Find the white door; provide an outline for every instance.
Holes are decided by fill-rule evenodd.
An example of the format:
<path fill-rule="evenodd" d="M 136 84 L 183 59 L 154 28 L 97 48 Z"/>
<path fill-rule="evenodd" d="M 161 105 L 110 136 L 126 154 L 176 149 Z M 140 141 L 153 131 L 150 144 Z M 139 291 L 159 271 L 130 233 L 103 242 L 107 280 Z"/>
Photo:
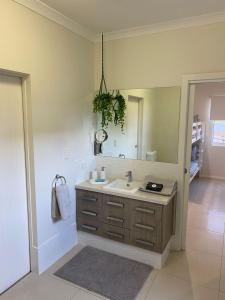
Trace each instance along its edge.
<path fill-rule="evenodd" d="M 127 141 L 126 150 L 127 148 L 126 158 L 130 158 L 137 159 L 138 157 L 138 133 L 139 127 L 138 129 L 139 123 L 139 100 L 138 98 L 129 96 L 128 100 L 127 111 Z"/>
<path fill-rule="evenodd" d="M 19 78 L 0 75 L 0 294 L 7 289 L 30 271 L 29 243 L 27 202 L 26 185 L 25 156 L 24 143 L 23 113 L 21 81 Z"/>

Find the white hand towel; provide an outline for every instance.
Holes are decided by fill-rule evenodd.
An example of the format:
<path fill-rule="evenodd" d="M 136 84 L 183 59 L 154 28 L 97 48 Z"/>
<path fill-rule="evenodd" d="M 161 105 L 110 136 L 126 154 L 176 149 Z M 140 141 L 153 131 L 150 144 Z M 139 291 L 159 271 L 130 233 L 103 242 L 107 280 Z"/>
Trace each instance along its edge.
<path fill-rule="evenodd" d="M 65 184 L 59 184 L 61 185 L 56 186 L 56 195 L 59 208 L 61 217 L 64 220 L 68 218 L 74 214 L 73 209 L 73 204 L 71 199 L 70 198 L 69 189 L 67 185 Z"/>

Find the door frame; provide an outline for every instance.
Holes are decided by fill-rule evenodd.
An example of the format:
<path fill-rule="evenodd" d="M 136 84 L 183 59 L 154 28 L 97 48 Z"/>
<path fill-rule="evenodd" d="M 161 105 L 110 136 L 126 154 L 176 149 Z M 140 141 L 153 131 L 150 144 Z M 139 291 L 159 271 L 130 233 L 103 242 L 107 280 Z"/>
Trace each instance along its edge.
<path fill-rule="evenodd" d="M 30 271 L 38 273 L 38 264 L 37 241 L 37 230 L 36 207 L 35 185 L 34 160 L 33 142 L 32 121 L 31 93 L 31 80 L 29 74 L 11 70 L 1 69 L 0 67 L 0 75 L 3 75 L 20 78 L 21 81 L 22 97 L 23 125 L 24 129 L 24 144 L 25 160 L 26 182 L 27 201 L 28 217 L 29 244 L 30 260 Z"/>
<path fill-rule="evenodd" d="M 142 159 L 142 151 L 143 133 L 143 98 L 141 97 L 136 96 L 132 95 L 128 95 L 128 103 L 130 98 L 132 102 L 132 98 L 138 101 L 138 134 L 137 141 L 138 145 L 137 152 L 137 159 L 140 160 Z"/>
<path fill-rule="evenodd" d="M 194 100 L 193 91 L 190 87 L 196 84 L 201 83 L 225 82 L 225 72 L 219 72 L 217 73 L 206 73 L 194 74 L 186 75 L 182 76 L 181 106 L 180 116 L 179 137 L 179 149 L 178 154 L 179 162 L 179 176 L 182 180 L 180 189 L 181 193 L 181 206 L 179 211 L 181 215 L 180 217 L 181 221 L 181 227 L 179 240 L 180 240 L 181 249 L 185 249 L 186 243 L 187 216 L 188 212 L 189 190 L 189 181 L 190 175 L 189 171 L 190 161 L 191 141 L 192 131 L 193 114 Z"/>

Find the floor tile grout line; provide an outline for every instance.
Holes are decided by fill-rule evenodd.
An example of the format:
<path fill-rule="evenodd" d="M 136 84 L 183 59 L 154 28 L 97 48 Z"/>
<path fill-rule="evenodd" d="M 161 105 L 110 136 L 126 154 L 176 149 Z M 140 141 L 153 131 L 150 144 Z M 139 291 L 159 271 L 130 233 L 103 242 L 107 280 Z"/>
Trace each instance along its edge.
<path fill-rule="evenodd" d="M 77 292 L 70 300 L 73 300 L 73 297 L 75 296 L 80 292 L 82 292 L 92 296 L 100 300 L 106 300 L 106 299 L 108 300 L 108 298 L 105 297 L 96 293 L 92 292 L 89 290 L 81 288 L 80 289 L 79 287 Z"/>
<path fill-rule="evenodd" d="M 66 285 L 73 287 L 75 289 L 81 289 L 83 288 L 69 281 L 59 277 L 53 274 L 47 274 L 48 276 L 54 280 L 58 281 Z"/>
<path fill-rule="evenodd" d="M 79 289 L 77 289 L 76 293 L 73 294 L 73 296 L 71 296 L 69 300 L 71 300 L 79 293 Z"/>
<path fill-rule="evenodd" d="M 153 275 L 152 274 L 152 272 L 156 272 L 155 276 L 154 277 L 150 282 L 150 284 L 148 288 L 146 288 L 146 292 L 144 297 L 143 300 L 145 300 L 153 284 L 153 283 L 159 272 L 159 270 L 157 269 L 153 269 L 153 270 L 150 274 L 149 276 Z M 137 296 L 137 300 L 138 298 L 138 296 L 141 292 L 144 287 L 144 285 L 139 292 Z M 146 280 L 148 280 L 147 278 Z"/>
<path fill-rule="evenodd" d="M 221 282 L 222 272 L 223 262 L 223 258 L 224 244 L 225 239 L 224 238 L 224 234 L 223 236 L 223 240 L 222 253 L 221 257 L 220 272 L 219 286 L 219 290 L 217 300 L 219 300 L 221 289 L 220 291 Z M 225 227 L 225 222 L 224 224 L 224 229 Z"/>
<path fill-rule="evenodd" d="M 222 252 L 221 254 L 218 254 L 210 252 L 203 250 L 201 250 L 193 248 L 188 247 L 184 250 L 187 251 L 195 251 L 202 252 L 204 254 L 213 255 L 214 256 L 221 257 L 222 256 Z"/>
<path fill-rule="evenodd" d="M 224 229 L 223 228 L 223 233 L 221 232 L 214 231 L 209 229 L 206 229 L 201 227 L 193 226 L 192 224 L 188 224 L 187 229 L 187 234 L 188 232 L 188 231 L 195 230 L 199 231 L 198 230 L 206 232 L 215 234 L 217 235 L 224 236 Z M 223 222 L 224 224 L 224 221 Z"/>
<path fill-rule="evenodd" d="M 77 293 L 73 296 L 72 296 L 71 300 L 79 291 L 85 292 L 100 299 L 104 299 L 104 300 L 108 298 L 105 298 L 105 297 L 101 295 L 91 291 L 87 289 L 77 285 L 69 281 L 59 277 L 51 273 L 50 274 L 46 274 L 51 278 L 54 279 L 63 283 L 67 285 L 71 286 L 75 289 L 77 289 Z"/>
<path fill-rule="evenodd" d="M 200 286 L 198 287 L 204 287 L 207 289 L 216 291 L 216 289 L 219 293 L 219 287 L 218 289 L 210 287 L 205 287 L 205 285 L 204 283 L 200 284 L 187 279 L 184 279 L 184 278 L 177 275 L 173 273 L 168 271 L 164 271 L 166 274 L 176 278 L 177 279 L 178 279 L 185 282 L 190 284 L 190 286 L 196 287 Z"/>
<path fill-rule="evenodd" d="M 108 299 L 106 297 L 97 293 L 93 292 L 92 291 L 78 286 L 79 291 L 86 292 L 86 293 L 95 297 L 101 300 L 103 300 Z"/>
<path fill-rule="evenodd" d="M 223 235 L 223 243 L 222 252 L 221 261 L 220 272 L 219 287 L 218 300 L 219 298 L 219 294 L 221 291 L 220 286 L 221 288 L 221 283 L 222 277 L 221 279 L 222 275 L 223 261 L 223 257 L 224 247 L 224 243 L 225 239 Z M 225 224 L 224 222 L 224 226 L 225 228 Z"/>
<path fill-rule="evenodd" d="M 194 226 L 190 228 L 189 231 L 193 230 L 191 229 L 204 231 L 204 233 L 210 233 L 222 236 L 224 236 L 224 231 L 223 233 L 221 232 L 210 230 L 199 227 L 196 227 Z"/>
<path fill-rule="evenodd" d="M 159 276 L 160 270 L 157 270 L 157 274 L 156 275 L 152 281 L 148 290 L 144 298 L 144 300 L 146 300 L 149 293 L 153 285 L 156 280 L 157 277 Z"/>

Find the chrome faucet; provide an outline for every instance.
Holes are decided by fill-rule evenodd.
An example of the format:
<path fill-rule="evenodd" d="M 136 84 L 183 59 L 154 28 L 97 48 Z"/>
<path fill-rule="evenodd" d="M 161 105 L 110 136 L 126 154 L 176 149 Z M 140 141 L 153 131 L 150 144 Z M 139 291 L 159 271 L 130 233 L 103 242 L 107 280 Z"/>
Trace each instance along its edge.
<path fill-rule="evenodd" d="M 128 171 L 126 175 L 124 176 L 128 177 L 128 183 L 130 183 L 134 180 L 133 179 L 132 171 Z"/>

